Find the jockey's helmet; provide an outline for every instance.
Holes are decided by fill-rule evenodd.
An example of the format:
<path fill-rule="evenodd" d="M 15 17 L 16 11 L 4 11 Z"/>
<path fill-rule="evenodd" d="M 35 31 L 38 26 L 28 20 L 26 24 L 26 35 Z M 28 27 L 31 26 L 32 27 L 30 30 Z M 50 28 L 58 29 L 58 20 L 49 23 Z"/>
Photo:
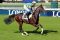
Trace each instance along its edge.
<path fill-rule="evenodd" d="M 36 4 L 36 1 L 32 1 L 32 6 L 33 8 Z"/>
<path fill-rule="evenodd" d="M 32 1 L 32 4 L 36 4 L 36 1 Z"/>

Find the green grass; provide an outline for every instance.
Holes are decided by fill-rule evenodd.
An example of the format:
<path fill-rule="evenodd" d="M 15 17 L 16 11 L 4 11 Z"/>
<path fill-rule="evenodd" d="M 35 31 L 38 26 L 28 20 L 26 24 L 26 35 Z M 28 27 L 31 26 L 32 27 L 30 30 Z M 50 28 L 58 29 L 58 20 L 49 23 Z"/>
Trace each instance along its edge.
<path fill-rule="evenodd" d="M 36 33 L 29 33 L 29 36 L 22 36 L 21 33 L 18 33 L 18 25 L 15 20 L 12 24 L 8 25 L 6 25 L 3 20 L 4 20 L 4 18 L 8 17 L 5 15 L 0 15 L 0 40 L 60 40 L 60 18 L 54 17 L 46 17 L 42 16 L 40 17 L 40 21 L 39 22 L 44 26 L 44 30 L 50 30 L 52 32 L 48 32 L 48 33 L 43 35 Z M 36 28 L 31 25 L 27 24 L 23 24 L 23 29 L 26 31 L 31 31 L 35 29 Z M 42 31 L 40 30 L 39 28 L 38 32 Z M 53 32 L 53 31 L 57 31 L 58 32 Z"/>

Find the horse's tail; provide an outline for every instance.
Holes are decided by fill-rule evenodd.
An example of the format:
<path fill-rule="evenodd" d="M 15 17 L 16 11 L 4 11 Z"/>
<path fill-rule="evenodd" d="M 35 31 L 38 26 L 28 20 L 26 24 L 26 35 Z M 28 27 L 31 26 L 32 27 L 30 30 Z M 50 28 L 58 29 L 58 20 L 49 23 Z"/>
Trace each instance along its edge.
<path fill-rule="evenodd" d="M 11 15 L 7 18 L 4 19 L 5 24 L 11 24 L 13 22 L 15 15 L 14 13 L 13 15 Z"/>

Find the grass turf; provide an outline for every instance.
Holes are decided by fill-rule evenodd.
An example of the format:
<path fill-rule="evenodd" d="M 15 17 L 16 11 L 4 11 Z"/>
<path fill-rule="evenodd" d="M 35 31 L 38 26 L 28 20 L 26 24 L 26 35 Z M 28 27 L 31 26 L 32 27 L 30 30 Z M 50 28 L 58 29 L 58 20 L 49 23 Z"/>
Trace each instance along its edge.
<path fill-rule="evenodd" d="M 8 16 L 4 15 L 0 15 L 0 40 L 60 40 L 60 18 L 54 17 L 48 17 L 42 16 L 40 17 L 40 21 L 39 22 L 44 26 L 44 30 L 49 30 L 45 33 L 47 34 L 42 35 L 39 33 L 41 30 L 39 28 L 38 32 L 35 33 L 32 33 L 32 31 L 33 30 L 36 28 L 31 25 L 27 24 L 23 24 L 23 29 L 26 31 L 31 31 L 30 34 L 29 32 L 29 36 L 22 36 L 21 33 L 18 32 L 18 25 L 15 20 L 12 24 L 8 25 L 6 25 L 3 20 Z M 56 33 L 56 31 L 57 31 L 57 32 Z"/>

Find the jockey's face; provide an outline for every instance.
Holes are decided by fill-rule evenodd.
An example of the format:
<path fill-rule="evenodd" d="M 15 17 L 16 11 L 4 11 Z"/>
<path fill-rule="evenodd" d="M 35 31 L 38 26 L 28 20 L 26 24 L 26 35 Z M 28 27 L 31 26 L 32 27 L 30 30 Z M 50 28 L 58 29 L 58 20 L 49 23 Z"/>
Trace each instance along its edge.
<path fill-rule="evenodd" d="M 37 4 L 35 3 L 31 3 L 35 6 Z"/>

